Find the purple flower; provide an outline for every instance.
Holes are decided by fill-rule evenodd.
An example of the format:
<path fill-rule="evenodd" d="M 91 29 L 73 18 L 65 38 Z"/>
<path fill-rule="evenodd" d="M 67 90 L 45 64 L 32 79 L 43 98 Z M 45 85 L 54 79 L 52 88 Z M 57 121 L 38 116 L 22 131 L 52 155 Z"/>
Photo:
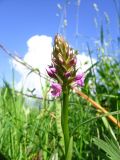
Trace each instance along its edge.
<path fill-rule="evenodd" d="M 48 66 L 50 67 L 46 69 L 47 72 L 50 77 L 53 78 L 55 77 L 56 70 L 57 69 L 52 66 Z"/>
<path fill-rule="evenodd" d="M 61 95 L 62 89 L 61 85 L 57 83 L 52 83 L 51 86 L 51 90 L 52 88 L 51 93 L 53 97 L 57 97 Z"/>
<path fill-rule="evenodd" d="M 80 85 L 78 86 L 82 87 L 84 86 L 84 82 L 85 76 L 84 78 L 84 73 L 80 73 L 76 75 L 75 80 L 76 85 Z"/>
<path fill-rule="evenodd" d="M 64 72 L 64 76 L 67 78 L 68 78 L 72 75 L 71 74 L 70 72 L 66 72 L 65 74 Z"/>

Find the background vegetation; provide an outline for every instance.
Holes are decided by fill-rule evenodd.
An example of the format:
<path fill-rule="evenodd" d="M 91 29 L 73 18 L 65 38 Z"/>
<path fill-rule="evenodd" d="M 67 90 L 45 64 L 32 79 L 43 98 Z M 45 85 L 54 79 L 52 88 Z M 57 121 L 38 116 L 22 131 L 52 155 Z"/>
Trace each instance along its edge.
<path fill-rule="evenodd" d="M 62 137 L 63 137 L 61 125 L 61 118 L 60 120 L 61 113 L 60 100 L 48 100 L 46 94 L 47 96 L 47 88 L 43 98 L 44 99 L 38 99 L 34 96 L 30 98 L 24 95 L 22 91 L 19 93 L 16 91 L 14 85 L 12 87 L 6 82 L 4 82 L 4 86 L 0 89 L 0 159 L 2 160 L 6 159 L 17 160 L 57 160 L 62 159 L 63 151 L 63 144 Z M 107 119 L 107 115 L 103 114 L 98 110 L 95 109 L 90 103 L 79 96 L 75 93 L 71 91 L 69 103 L 69 120 L 70 134 L 73 135 L 74 142 L 73 147 L 73 160 L 110 160 L 108 159 L 116 160 L 120 160 L 120 131 L 119 127 Z M 105 36 L 104 27 L 101 23 L 99 41 L 100 41 L 99 45 L 96 45 L 95 48 L 91 48 L 86 44 L 88 49 L 87 54 L 91 57 L 93 52 L 97 53 L 97 62 L 93 67 L 89 68 L 89 74 L 87 74 L 85 81 L 85 85 L 82 89 L 82 93 L 83 92 L 107 110 L 120 122 L 120 64 L 118 59 L 108 56 L 109 45 L 106 48 L 105 41 Z M 28 99 L 34 99 L 34 103 L 32 105 L 26 101 Z M 117 45 L 114 52 L 119 54 L 119 48 Z M 91 67 L 92 65 L 92 57 L 91 59 Z M 119 15 L 117 19 L 120 19 Z"/>

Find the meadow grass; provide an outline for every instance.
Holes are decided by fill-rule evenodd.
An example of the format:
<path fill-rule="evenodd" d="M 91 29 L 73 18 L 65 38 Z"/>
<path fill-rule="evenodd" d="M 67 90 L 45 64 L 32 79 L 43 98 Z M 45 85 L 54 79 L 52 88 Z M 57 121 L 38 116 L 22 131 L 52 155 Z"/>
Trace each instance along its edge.
<path fill-rule="evenodd" d="M 6 81 L 0 91 L 0 152 L 1 156 L 5 156 L 6 159 L 19 160 L 25 160 L 44 159 L 42 160 L 62 159 L 64 151 L 63 135 L 61 125 L 61 113 L 60 100 L 38 100 L 41 107 L 35 106 L 30 106 L 30 104 L 26 103 L 26 98 L 22 93 L 17 93 L 13 87 L 12 89 Z M 79 160 L 93 160 L 97 159 L 100 160 L 105 159 L 105 160 L 109 159 L 104 151 L 96 147 L 97 141 L 96 139 L 95 145 L 93 140 L 95 138 L 107 140 L 104 138 L 106 134 L 110 140 L 112 135 L 112 137 L 116 137 L 116 141 L 119 145 L 119 140 L 120 132 L 119 128 L 111 122 L 106 119 L 106 116 L 101 116 L 101 113 L 99 111 L 92 107 L 92 105 L 81 97 L 71 91 L 70 95 L 69 104 L 69 121 L 70 133 L 73 137 L 73 155 L 72 159 Z M 120 118 L 119 114 L 120 106 L 120 97 L 119 93 L 120 87 L 120 77 L 119 72 L 120 64 L 115 60 L 111 60 L 108 58 L 106 62 L 104 57 L 99 62 L 96 66 L 96 74 L 91 70 L 87 76 L 85 81 L 85 85 L 82 89 L 83 92 L 100 104 L 110 112 L 117 111 L 114 116 L 119 120 Z M 88 83 L 91 78 L 91 84 Z"/>
<path fill-rule="evenodd" d="M 0 88 L 0 159 L 3 160 L 63 160 L 64 150 L 64 136 L 62 131 L 61 120 L 61 100 L 46 100 L 46 93 L 43 99 L 38 99 L 33 96 L 31 98 L 24 95 L 22 90 L 20 93 L 16 92 L 15 88 L 10 86 L 7 82 L 4 82 L 4 86 Z M 108 114 L 104 114 L 99 110 L 93 107 L 91 103 L 86 100 L 82 97 L 71 91 L 69 101 L 69 120 L 70 136 L 73 136 L 73 153 L 72 160 L 108 160 L 110 159 L 115 160 L 120 160 L 120 131 L 119 127 L 107 119 Z M 80 90 L 87 95 L 103 107 L 119 121 L 120 121 L 120 64 L 118 60 L 105 55 L 109 53 L 109 45 L 106 49 L 104 43 L 105 39 L 104 28 L 103 24 L 101 24 L 99 42 L 100 40 L 100 46 L 97 46 L 92 52 L 87 44 L 88 52 L 90 58 L 93 51 L 97 52 L 98 58 L 98 62 L 94 66 L 94 70 L 91 66 L 85 80 L 85 86 Z M 30 101 L 34 99 L 34 106 L 29 103 L 25 103 L 27 99 L 31 99 Z M 79 16 L 77 16 L 76 33 L 76 37 L 78 33 L 78 20 Z M 119 15 L 119 11 L 116 9 L 118 13 L 118 19 L 120 19 Z M 114 2 L 116 7 L 117 8 L 117 4 L 115 0 Z M 32 73 L 35 69 L 30 68 Z M 79 4 L 78 6 L 78 12 L 79 10 Z M 117 50 L 113 51 L 117 53 Z M 92 57 L 91 59 L 91 65 L 92 63 Z M 108 18 L 106 21 L 108 22 Z M 30 67 L 26 65 L 28 68 Z"/>

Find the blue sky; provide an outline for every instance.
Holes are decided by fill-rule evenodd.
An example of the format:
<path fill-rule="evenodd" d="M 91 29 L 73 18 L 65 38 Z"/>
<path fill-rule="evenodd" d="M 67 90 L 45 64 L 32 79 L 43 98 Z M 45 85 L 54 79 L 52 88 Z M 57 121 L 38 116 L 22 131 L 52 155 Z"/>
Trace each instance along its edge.
<path fill-rule="evenodd" d="M 20 57 L 24 57 L 27 51 L 27 42 L 32 36 L 37 35 L 45 35 L 53 37 L 58 32 L 65 35 L 67 39 L 73 47 L 77 48 L 82 51 L 86 42 L 89 42 L 91 45 L 91 40 L 99 38 L 99 30 L 101 29 L 95 27 L 94 17 L 96 17 L 99 26 L 100 26 L 101 21 L 106 27 L 104 13 L 105 11 L 109 15 L 110 19 L 109 32 L 110 30 L 111 37 L 115 38 L 118 36 L 117 17 L 115 8 L 113 0 L 81 0 L 80 3 L 79 9 L 78 11 L 77 0 L 70 0 L 65 6 L 65 0 L 0 0 L 0 44 L 3 44 L 9 51 L 13 52 L 17 52 Z M 9 64 L 9 57 L 7 56 L 0 50 L 0 80 L 3 78 L 10 82 L 11 80 L 11 68 Z M 67 19 L 67 26 L 64 34 L 62 27 L 64 19 Z M 98 13 L 93 7 L 94 2 L 98 5 L 99 11 Z M 76 32 L 76 27 L 78 27 L 79 36 L 78 40 L 75 36 Z M 77 23 L 77 14 L 80 16 Z M 59 9 L 61 5 L 62 9 Z M 76 41 L 78 42 L 76 46 Z"/>

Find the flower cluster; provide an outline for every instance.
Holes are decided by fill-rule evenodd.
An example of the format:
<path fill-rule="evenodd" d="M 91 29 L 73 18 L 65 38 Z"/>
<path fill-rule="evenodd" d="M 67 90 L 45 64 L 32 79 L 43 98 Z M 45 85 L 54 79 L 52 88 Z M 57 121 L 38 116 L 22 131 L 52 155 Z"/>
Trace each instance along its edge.
<path fill-rule="evenodd" d="M 76 85 L 74 86 L 78 85 L 82 87 L 84 84 L 84 74 L 82 73 L 77 74 L 76 64 L 77 62 L 76 53 L 61 36 L 57 35 L 56 34 L 54 41 L 53 51 L 52 56 L 52 62 L 51 66 L 48 66 L 48 68 L 46 70 L 49 76 L 56 81 L 57 81 L 57 83 L 55 82 L 51 84 L 51 92 L 54 97 L 57 97 L 61 95 L 62 91 L 63 90 L 65 86 L 70 86 L 72 82 L 73 83 Z"/>

